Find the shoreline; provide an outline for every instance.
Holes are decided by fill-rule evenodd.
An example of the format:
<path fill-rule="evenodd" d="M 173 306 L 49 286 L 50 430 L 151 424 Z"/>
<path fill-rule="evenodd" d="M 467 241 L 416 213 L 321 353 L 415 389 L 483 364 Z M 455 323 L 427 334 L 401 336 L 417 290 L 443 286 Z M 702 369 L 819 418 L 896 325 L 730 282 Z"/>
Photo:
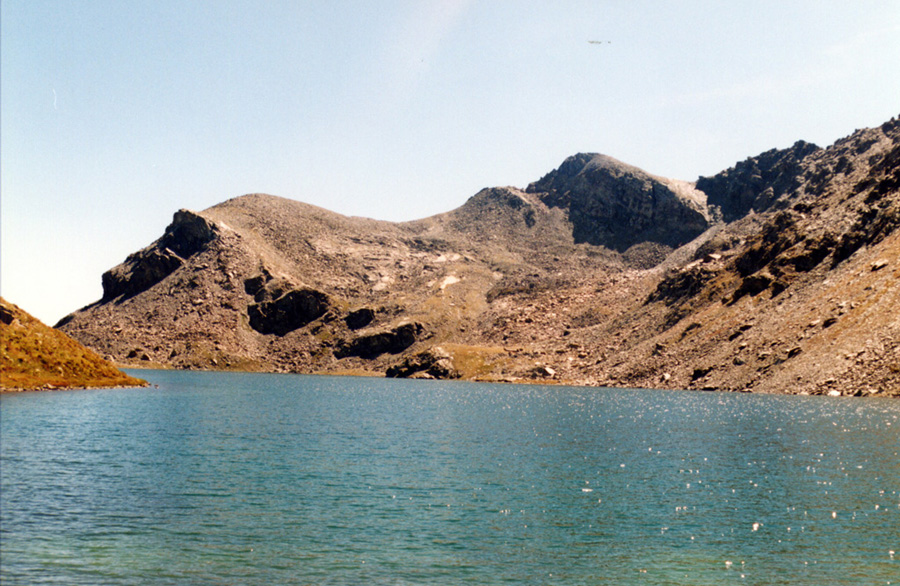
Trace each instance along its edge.
<path fill-rule="evenodd" d="M 656 388 L 598 384 L 587 381 L 549 379 L 475 378 L 395 377 L 399 380 L 433 381 L 520 385 L 566 386 L 584 388 L 665 391 L 675 391 L 701 393 L 745 394 L 779 396 L 798 396 L 842 398 L 900 399 L 900 395 L 891 394 L 886 392 L 845 394 L 835 394 L 835 389 L 829 389 L 819 393 L 763 392 L 746 389 L 701 388 L 695 389 Z M 177 371 L 197 373 L 219 373 L 318 376 L 357 378 L 393 378 L 377 372 L 293 372 L 257 370 L 211 369 L 189 369 L 158 367 L 147 367 L 116 364 L 119 369 L 157 371 Z M 113 385 L 65 386 L 44 385 L 40 387 L 22 388 L 0 387 L 0 393 L 8 393 L 46 391 L 64 391 L 110 389 L 147 388 L 156 386 L 142 379 L 135 379 L 145 383 L 140 385 L 124 384 Z"/>

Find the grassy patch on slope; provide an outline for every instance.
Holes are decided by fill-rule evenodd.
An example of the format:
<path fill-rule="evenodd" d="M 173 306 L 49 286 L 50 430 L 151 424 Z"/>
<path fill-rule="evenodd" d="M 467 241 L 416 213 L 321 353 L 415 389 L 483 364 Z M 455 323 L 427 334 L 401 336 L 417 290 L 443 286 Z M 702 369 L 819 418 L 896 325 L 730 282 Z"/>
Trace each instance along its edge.
<path fill-rule="evenodd" d="M 58 330 L 49 327 L 16 306 L 0 298 L 0 390 L 7 391 L 40 389 L 135 386 L 146 386 L 146 382 L 123 373 L 112 364 Z"/>

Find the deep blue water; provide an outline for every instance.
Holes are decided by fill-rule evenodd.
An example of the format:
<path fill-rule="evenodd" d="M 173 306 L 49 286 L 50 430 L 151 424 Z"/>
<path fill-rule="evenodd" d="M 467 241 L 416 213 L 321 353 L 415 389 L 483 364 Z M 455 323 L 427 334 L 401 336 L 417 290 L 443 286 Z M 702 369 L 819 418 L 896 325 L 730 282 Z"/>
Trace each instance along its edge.
<path fill-rule="evenodd" d="M 280 375 L 140 371 L 160 388 L 7 394 L 0 398 L 0 580 L 4 584 L 503 584 L 831 584 L 900 584 L 900 401 L 599 389 Z"/>

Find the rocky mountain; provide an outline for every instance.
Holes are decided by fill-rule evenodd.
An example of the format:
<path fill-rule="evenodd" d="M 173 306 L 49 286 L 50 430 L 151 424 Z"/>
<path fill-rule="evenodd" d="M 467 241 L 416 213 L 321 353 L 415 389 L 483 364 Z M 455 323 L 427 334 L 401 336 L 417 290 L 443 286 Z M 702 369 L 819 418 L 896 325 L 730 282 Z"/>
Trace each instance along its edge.
<path fill-rule="evenodd" d="M 578 154 L 526 188 L 484 188 L 456 210 L 414 222 L 394 223 L 344 216 L 295 201 L 259 194 L 240 196 L 200 212 L 179 211 L 161 238 L 103 275 L 103 299 L 66 317 L 57 327 L 116 362 L 161 367 L 335 373 L 515 381 L 539 380 L 576 384 L 818 394 L 900 395 L 900 122 L 892 120 L 879 127 L 861 130 L 825 149 L 800 141 L 788 149 L 768 151 L 692 183 L 658 177 L 600 154 Z"/>
<path fill-rule="evenodd" d="M 711 224 L 710 211 L 706 204 L 707 195 L 688 183 L 651 176 L 642 170 L 625 164 L 605 155 L 580 154 L 569 158 L 558 168 L 528 187 L 529 192 L 539 194 L 540 199 L 548 205 L 565 210 L 576 242 L 585 242 L 623 251 L 637 244 L 650 242 L 672 247 L 680 246 L 699 236 Z"/>
<path fill-rule="evenodd" d="M 39 389 L 59 389 L 95 387 L 146 386 L 145 381 L 128 376 L 107 361 L 61 332 L 50 328 L 15 305 L 0 298 L 0 391 L 15 391 Z"/>

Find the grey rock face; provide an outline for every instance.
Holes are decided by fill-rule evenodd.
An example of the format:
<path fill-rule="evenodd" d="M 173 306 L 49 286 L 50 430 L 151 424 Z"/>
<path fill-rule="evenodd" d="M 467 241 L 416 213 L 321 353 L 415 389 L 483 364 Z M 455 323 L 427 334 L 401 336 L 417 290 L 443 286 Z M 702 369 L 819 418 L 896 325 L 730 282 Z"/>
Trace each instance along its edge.
<path fill-rule="evenodd" d="M 216 237 L 216 227 L 207 219 L 189 210 L 182 209 L 174 214 L 173 221 L 160 241 L 160 246 L 169 248 L 182 258 L 186 258 L 203 250 L 207 244 Z"/>
<path fill-rule="evenodd" d="M 154 247 L 140 251 L 129 256 L 124 263 L 113 268 L 102 275 L 103 296 L 102 301 L 109 301 L 121 296 L 131 297 L 148 289 L 162 280 L 182 265 L 183 261 L 180 257 L 170 250 L 165 248 L 161 249 Z"/>
<path fill-rule="evenodd" d="M 711 177 L 701 177 L 696 184 L 696 188 L 707 194 L 709 205 L 720 207 L 724 220 L 729 222 L 744 216 L 751 211 L 760 212 L 766 210 L 781 196 L 797 187 L 802 179 L 801 161 L 807 156 L 819 150 L 819 146 L 799 140 L 789 149 L 772 149 L 761 154 L 738 163 L 734 166 Z"/>
<path fill-rule="evenodd" d="M 573 227 L 573 235 L 576 242 L 605 246 L 621 251 L 641 242 L 654 242 L 668 246 L 675 247 L 689 241 L 704 231 L 710 224 L 704 205 L 687 197 L 672 185 L 641 170 L 603 155 L 582 153 L 568 158 L 561 166 L 528 187 L 527 192 L 537 194 L 546 205 L 566 209 Z"/>
<path fill-rule="evenodd" d="M 328 296 L 321 292 L 311 289 L 306 288 L 290 291 L 273 300 L 247 305 L 249 325 L 258 332 L 264 334 L 274 334 L 282 336 L 309 323 L 325 314 L 329 305 Z"/>
<path fill-rule="evenodd" d="M 201 216 L 188 210 L 182 209 L 174 214 L 173 222 L 169 225 L 161 238 L 149 246 L 127 257 L 125 262 L 102 274 L 103 297 L 101 301 L 106 302 L 121 296 L 132 297 L 148 289 L 162 280 L 181 266 L 186 259 L 203 250 L 217 235 L 217 227 Z"/>
<path fill-rule="evenodd" d="M 405 323 L 390 330 L 362 335 L 348 342 L 342 343 L 335 351 L 335 356 L 339 358 L 354 356 L 368 359 L 373 358 L 385 353 L 396 354 L 413 345 L 421 336 L 424 331 L 423 325 L 417 323 Z"/>

